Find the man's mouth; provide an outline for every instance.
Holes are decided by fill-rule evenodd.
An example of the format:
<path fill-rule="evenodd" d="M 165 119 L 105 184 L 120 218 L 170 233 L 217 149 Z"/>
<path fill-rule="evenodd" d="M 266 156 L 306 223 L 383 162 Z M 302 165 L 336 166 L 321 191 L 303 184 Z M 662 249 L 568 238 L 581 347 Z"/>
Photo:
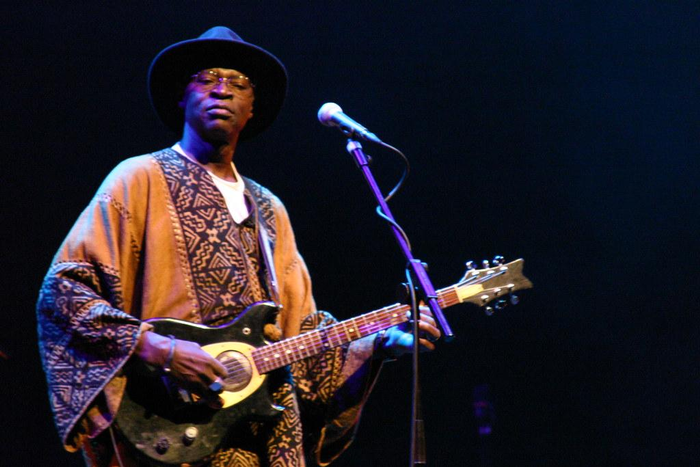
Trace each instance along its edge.
<path fill-rule="evenodd" d="M 229 108 L 223 105 L 215 105 L 207 107 L 207 113 L 212 114 L 210 115 L 229 116 L 233 114 L 233 113 Z"/>

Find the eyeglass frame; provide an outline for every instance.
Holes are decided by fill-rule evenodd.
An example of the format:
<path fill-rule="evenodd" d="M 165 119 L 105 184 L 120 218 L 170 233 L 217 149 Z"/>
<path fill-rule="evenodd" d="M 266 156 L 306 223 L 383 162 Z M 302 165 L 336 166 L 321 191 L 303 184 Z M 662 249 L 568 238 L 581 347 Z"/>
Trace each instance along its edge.
<path fill-rule="evenodd" d="M 242 74 L 226 77 L 219 76 L 219 73 L 214 70 L 210 70 L 204 69 L 190 76 L 190 82 L 202 89 L 209 91 L 219 86 L 222 82 L 225 83 L 226 88 L 232 92 L 245 92 L 252 91 L 255 89 L 255 85 L 250 79 L 250 78 Z M 199 83 L 197 80 L 200 76 L 204 73 L 215 78 L 216 82 L 209 84 Z M 242 89 L 230 83 L 234 79 L 243 79 L 249 84 L 250 88 Z"/>

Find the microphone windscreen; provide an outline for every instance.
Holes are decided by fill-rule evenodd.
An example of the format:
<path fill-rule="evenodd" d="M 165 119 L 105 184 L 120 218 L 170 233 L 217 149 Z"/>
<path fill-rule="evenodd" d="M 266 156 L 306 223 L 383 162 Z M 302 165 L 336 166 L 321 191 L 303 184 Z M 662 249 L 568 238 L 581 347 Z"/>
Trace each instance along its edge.
<path fill-rule="evenodd" d="M 330 102 L 322 105 L 318 112 L 318 120 L 323 124 L 329 126 L 331 125 L 331 120 L 333 115 L 337 113 L 342 111 L 341 107 L 334 103 Z"/>

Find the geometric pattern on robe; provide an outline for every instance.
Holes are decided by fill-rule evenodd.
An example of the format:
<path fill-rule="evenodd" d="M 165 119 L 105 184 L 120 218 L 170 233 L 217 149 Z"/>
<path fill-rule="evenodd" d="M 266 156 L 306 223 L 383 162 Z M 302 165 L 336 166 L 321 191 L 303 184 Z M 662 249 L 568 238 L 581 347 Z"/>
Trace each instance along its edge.
<path fill-rule="evenodd" d="M 257 207 L 248 219 L 240 224 L 235 223 L 227 208 L 223 197 L 208 173 L 197 164 L 184 157 L 174 157 L 168 151 L 153 155 L 162 168 L 184 239 L 186 250 L 185 258 L 192 273 L 193 288 L 200 306 L 198 318 L 200 322 L 209 325 L 229 321 L 251 304 L 270 298 L 270 294 L 264 291 L 259 278 L 260 260 L 256 217 L 263 222 L 272 243 L 276 236 L 273 211 L 268 200 L 261 196 L 259 185 L 247 181 L 246 185 L 257 191 Z M 252 200 L 252 196 L 245 197 Z"/>
<path fill-rule="evenodd" d="M 121 370 L 131 357 L 145 318 L 167 316 L 212 324 L 226 321 L 251 303 L 264 297 L 271 288 L 269 274 L 261 274 L 256 228 L 264 228 L 271 242 L 283 308 L 277 320 L 285 337 L 334 322 L 330 314 L 315 311 L 308 272 L 297 250 L 285 208 L 269 191 L 246 178 L 247 196 L 255 200 L 257 223 L 238 226 L 233 221 L 221 195 L 205 169 L 168 149 L 125 161 L 111 173 L 60 248 L 42 286 L 37 308 L 40 351 L 46 372 L 50 400 L 59 434 L 69 451 L 82 446 L 88 438 L 104 442 L 106 430 L 113 420 L 126 383 Z M 283 383 L 275 396 L 279 404 L 288 408 L 274 424 L 251 423 L 249 430 L 255 440 L 265 439 L 262 461 L 245 448 L 221 450 L 220 465 L 305 465 L 304 452 L 322 466 L 337 457 L 352 440 L 362 405 L 377 372 L 372 360 L 372 340 L 366 338 L 291 366 L 294 378 Z"/>

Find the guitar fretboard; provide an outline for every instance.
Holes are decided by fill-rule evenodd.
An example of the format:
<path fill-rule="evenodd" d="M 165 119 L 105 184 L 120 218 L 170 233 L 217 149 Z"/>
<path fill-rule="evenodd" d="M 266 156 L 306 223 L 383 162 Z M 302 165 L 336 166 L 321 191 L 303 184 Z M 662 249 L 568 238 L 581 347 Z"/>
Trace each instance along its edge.
<path fill-rule="evenodd" d="M 306 333 L 269 345 L 261 347 L 252 352 L 252 357 L 259 372 L 263 374 L 305 358 L 311 357 L 331 349 L 351 342 L 409 320 L 410 306 L 405 304 L 394 304 L 349 320 L 343 321 L 324 328 Z M 437 292 L 438 302 L 441 308 L 445 308 L 460 303 L 455 285 L 441 290 Z"/>

